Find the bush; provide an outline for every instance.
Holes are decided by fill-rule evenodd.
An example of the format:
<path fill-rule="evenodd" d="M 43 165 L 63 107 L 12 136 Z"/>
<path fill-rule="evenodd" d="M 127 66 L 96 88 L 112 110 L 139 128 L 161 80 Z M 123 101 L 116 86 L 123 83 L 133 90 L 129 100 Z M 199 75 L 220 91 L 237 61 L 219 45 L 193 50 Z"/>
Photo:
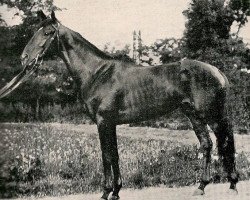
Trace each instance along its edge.
<path fill-rule="evenodd" d="M 36 111 L 27 105 L 22 103 L 0 103 L 0 122 L 51 122 L 68 123 L 83 124 L 87 123 L 90 124 L 92 123 L 90 119 L 87 115 L 83 114 L 85 113 L 83 106 L 78 103 L 72 105 L 68 104 L 66 106 L 62 107 L 61 105 L 55 104 L 53 106 L 49 105 L 40 108 L 39 114 L 36 114 Z M 35 115 L 40 115 L 38 116 Z"/>
<path fill-rule="evenodd" d="M 135 126 L 144 127 L 146 126 L 156 128 L 166 128 L 172 130 L 188 130 L 192 129 L 192 126 L 188 118 L 183 115 L 180 110 L 176 110 L 170 117 L 163 117 L 165 116 L 155 119 L 146 121 L 135 123 L 130 124 L 131 127 Z"/>

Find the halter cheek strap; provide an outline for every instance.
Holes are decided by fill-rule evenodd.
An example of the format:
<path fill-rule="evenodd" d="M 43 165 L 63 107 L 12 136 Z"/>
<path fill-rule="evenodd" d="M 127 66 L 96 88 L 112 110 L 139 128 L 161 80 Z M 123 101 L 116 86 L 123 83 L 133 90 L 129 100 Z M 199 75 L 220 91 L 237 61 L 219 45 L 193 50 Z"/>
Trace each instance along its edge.
<path fill-rule="evenodd" d="M 60 39 L 59 34 L 59 30 L 60 24 L 58 21 L 57 26 L 57 28 L 53 23 L 52 26 L 55 30 L 55 32 L 51 38 L 47 41 L 45 43 L 45 47 L 43 51 L 40 55 L 37 56 L 40 58 L 44 56 L 44 55 L 47 51 L 51 44 L 54 40 L 56 37 L 57 39 L 57 46 L 59 53 L 60 51 L 60 45 L 61 43 L 62 50 L 63 51 L 61 51 L 64 57 L 67 64 L 68 65 L 70 66 L 71 64 L 69 57 L 64 44 L 63 43 Z"/>
<path fill-rule="evenodd" d="M 43 51 L 39 56 L 40 58 L 44 56 L 44 55 L 47 51 L 51 44 L 54 40 L 56 38 L 58 38 L 58 50 L 59 48 L 59 31 L 60 23 L 56 23 L 58 24 L 57 28 L 56 26 L 52 24 L 52 26 L 55 30 L 54 34 L 53 35 L 50 39 L 45 42 L 45 47 Z"/>
<path fill-rule="evenodd" d="M 57 23 L 58 25 L 56 28 L 55 25 L 52 24 L 52 27 L 56 30 L 55 35 L 52 36 L 54 37 L 52 37 L 54 41 L 55 37 L 57 38 L 57 43 L 58 49 L 59 51 L 60 42 L 59 35 L 59 31 L 60 23 L 59 22 Z"/>

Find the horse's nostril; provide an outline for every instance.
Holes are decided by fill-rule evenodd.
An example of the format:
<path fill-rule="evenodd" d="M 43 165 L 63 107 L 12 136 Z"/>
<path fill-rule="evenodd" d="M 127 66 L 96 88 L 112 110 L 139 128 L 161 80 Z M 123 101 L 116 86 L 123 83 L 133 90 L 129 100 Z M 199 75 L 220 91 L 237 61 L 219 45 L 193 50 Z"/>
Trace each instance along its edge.
<path fill-rule="evenodd" d="M 22 54 L 20 58 L 23 65 L 25 62 L 26 61 L 27 61 L 29 56 L 27 55 L 29 54 Z"/>
<path fill-rule="evenodd" d="M 22 61 L 23 60 L 27 58 L 28 58 L 28 54 L 24 53 L 26 54 L 22 54 L 21 57 Z"/>

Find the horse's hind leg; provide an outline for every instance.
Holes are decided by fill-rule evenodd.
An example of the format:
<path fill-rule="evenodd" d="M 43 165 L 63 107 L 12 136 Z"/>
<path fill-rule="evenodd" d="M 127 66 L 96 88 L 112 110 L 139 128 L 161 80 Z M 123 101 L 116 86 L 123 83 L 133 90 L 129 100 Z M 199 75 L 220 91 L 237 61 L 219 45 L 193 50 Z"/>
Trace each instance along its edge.
<path fill-rule="evenodd" d="M 193 129 L 200 143 L 200 153 L 202 153 L 202 173 L 199 187 L 195 191 L 193 195 L 202 195 L 204 194 L 204 190 L 207 184 L 210 182 L 211 178 L 210 172 L 211 160 L 212 140 L 211 140 L 205 119 L 198 115 L 196 111 L 190 106 L 192 105 L 185 104 L 185 106 L 183 106 L 183 111 L 190 120 L 193 126 Z"/>
<path fill-rule="evenodd" d="M 230 124 L 229 120 L 225 117 L 218 120 L 210 125 L 214 132 L 217 139 L 218 151 L 219 156 L 222 160 L 223 166 L 224 169 L 227 174 L 228 180 L 230 183 L 230 192 L 233 193 L 237 194 L 237 192 L 236 185 L 238 181 L 238 174 L 235 167 L 235 150 L 234 137 L 231 122 Z"/>

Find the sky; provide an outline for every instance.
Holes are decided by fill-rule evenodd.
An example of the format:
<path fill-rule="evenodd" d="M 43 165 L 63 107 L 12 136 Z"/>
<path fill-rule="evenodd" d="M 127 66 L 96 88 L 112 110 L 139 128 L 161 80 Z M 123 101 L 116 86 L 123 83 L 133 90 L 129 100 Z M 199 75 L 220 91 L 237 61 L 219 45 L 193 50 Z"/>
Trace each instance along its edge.
<path fill-rule="evenodd" d="M 176 1 L 172 0 L 108 0 L 75 0 L 71 1 L 65 0 L 56 0 L 55 4 L 62 8 L 68 8 L 66 10 L 56 13 L 59 20 L 61 20 L 63 24 L 79 32 L 87 39 L 94 42 L 98 46 L 105 44 L 107 41 L 117 46 L 132 42 L 132 34 L 134 30 L 138 31 L 141 30 L 143 40 L 145 44 L 152 44 L 156 39 L 160 39 L 168 37 L 175 37 L 180 38 L 183 32 L 185 19 L 181 12 L 187 7 L 187 0 L 180 0 Z"/>
<path fill-rule="evenodd" d="M 189 0 L 110 0 L 54 0 L 55 5 L 61 8 L 66 8 L 61 11 L 57 11 L 56 15 L 62 24 L 81 34 L 85 38 L 98 47 L 102 49 L 107 42 L 118 49 L 124 47 L 125 44 L 130 44 L 132 47 L 132 34 L 134 30 L 137 31 L 141 30 L 143 43 L 148 45 L 153 43 L 158 39 L 169 37 L 181 38 L 185 27 L 185 18 L 182 13 L 182 11 L 188 8 Z M 250 43 L 250 22 L 240 31 L 240 36 L 246 39 L 246 42 Z M 1 14 L 5 17 L 9 24 L 14 24 L 18 22 L 17 16 L 14 19 L 10 16 L 12 11 L 8 12 L 5 11 Z M 235 31 L 235 27 L 231 30 Z"/>

